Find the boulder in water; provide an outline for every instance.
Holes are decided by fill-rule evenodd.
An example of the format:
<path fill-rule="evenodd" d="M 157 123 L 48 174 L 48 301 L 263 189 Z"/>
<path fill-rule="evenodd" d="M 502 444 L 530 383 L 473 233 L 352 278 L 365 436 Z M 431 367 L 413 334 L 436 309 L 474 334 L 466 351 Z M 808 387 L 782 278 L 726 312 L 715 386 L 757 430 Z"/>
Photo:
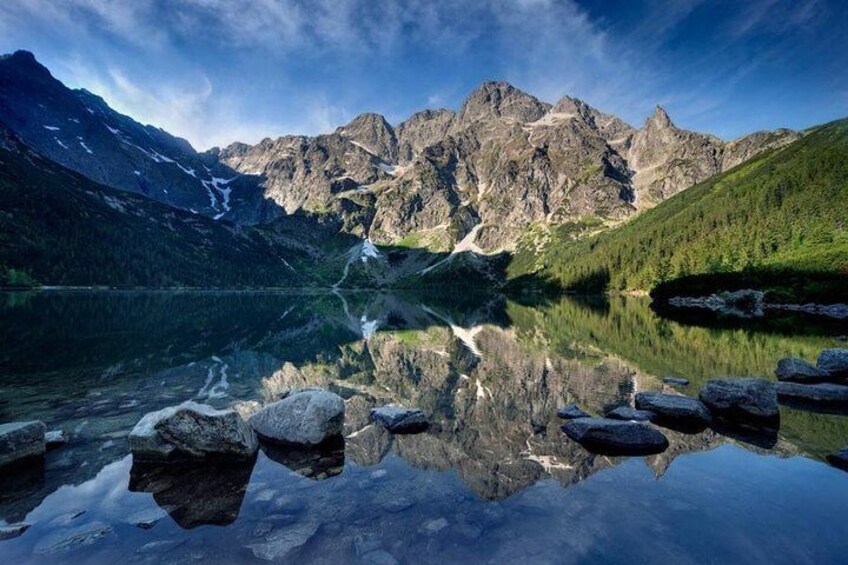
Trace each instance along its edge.
<path fill-rule="evenodd" d="M 787 381 L 805 383 L 816 383 L 828 380 L 828 373 L 799 358 L 784 358 L 779 361 L 775 373 L 779 381 Z"/>
<path fill-rule="evenodd" d="M 700 392 L 699 397 L 715 417 L 727 425 L 752 429 L 777 430 L 780 420 L 775 383 L 764 379 L 747 377 L 743 378 L 713 379 L 709 380 Z"/>
<path fill-rule="evenodd" d="M 689 385 L 689 380 L 681 377 L 670 376 L 666 376 L 668 377 L 663 378 L 663 383 L 676 386 L 685 386 Z"/>
<path fill-rule="evenodd" d="M 653 412 L 656 416 L 651 420 L 666 427 L 683 431 L 699 431 L 704 429 L 711 421 L 710 413 L 702 402 L 694 398 L 676 394 L 666 394 L 654 392 L 643 392 L 636 395 L 635 404 L 637 409 Z"/>
<path fill-rule="evenodd" d="M 209 457 L 232 458 L 250 458 L 258 451 L 257 439 L 253 431 L 234 410 L 216 410 L 210 406 L 189 401 L 182 404 L 146 414 L 136 425 L 129 435 L 130 448 L 135 458 L 141 460 L 156 460 L 176 458 L 198 458 Z"/>
<path fill-rule="evenodd" d="M 429 426 L 429 421 L 421 409 L 409 408 L 391 404 L 371 410 L 370 415 L 371 419 L 377 422 L 389 431 L 396 434 L 405 434 L 418 433 L 426 430 Z"/>
<path fill-rule="evenodd" d="M 557 416 L 562 419 L 568 419 L 587 418 L 592 416 L 581 409 L 577 405 L 572 403 L 561 408 L 557 412 Z"/>
<path fill-rule="evenodd" d="M 817 361 L 817 368 L 825 372 L 831 377 L 848 378 L 848 349 L 842 348 L 824 349 L 820 354 Z"/>
<path fill-rule="evenodd" d="M 843 470 L 848 471 L 848 445 L 837 452 L 827 457 L 828 462 L 834 466 Z"/>
<path fill-rule="evenodd" d="M 789 382 L 779 382 L 776 388 L 778 397 L 782 403 L 799 407 L 813 409 L 817 407 L 848 408 L 848 386 L 832 383 L 804 384 Z"/>
<path fill-rule="evenodd" d="M 0 425 L 0 467 L 29 458 L 41 456 L 46 452 L 45 438 L 46 426 L 42 421 L 23 421 L 21 422 L 13 422 Z"/>
<path fill-rule="evenodd" d="M 251 416 L 248 422 L 262 439 L 275 443 L 287 445 L 315 446 L 335 438 L 342 433 L 345 411 L 344 401 L 340 396 L 320 388 L 292 389 L 281 399 L 263 408 Z"/>
<path fill-rule="evenodd" d="M 604 418 L 579 418 L 570 421 L 562 425 L 562 429 L 568 437 L 577 442 L 590 451 L 601 454 L 616 455 L 645 455 L 659 453 L 668 448 L 668 440 L 661 432 L 645 424 Z"/>
<path fill-rule="evenodd" d="M 627 406 L 620 406 L 606 413 L 605 417 L 610 419 L 632 421 L 649 421 L 656 417 L 654 413 L 650 411 L 637 409 Z"/>

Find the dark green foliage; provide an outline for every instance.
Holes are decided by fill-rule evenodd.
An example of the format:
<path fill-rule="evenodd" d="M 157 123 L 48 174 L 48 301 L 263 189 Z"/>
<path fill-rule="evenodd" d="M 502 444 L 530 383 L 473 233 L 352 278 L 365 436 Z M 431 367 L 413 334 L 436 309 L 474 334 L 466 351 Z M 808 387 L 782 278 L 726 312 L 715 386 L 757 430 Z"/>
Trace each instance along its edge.
<path fill-rule="evenodd" d="M 760 156 L 710 180 L 690 188 L 622 226 L 588 239 L 579 240 L 554 234 L 551 243 L 536 261 L 540 268 L 536 274 L 570 290 L 619 291 L 661 289 L 682 293 L 688 283 L 711 293 L 719 282 L 723 288 L 753 286 L 769 288 L 782 299 L 831 296 L 835 292 L 846 293 L 848 270 L 848 121 L 844 120 L 821 126 L 785 149 Z M 531 262 L 520 255 L 531 250 L 520 250 L 516 261 L 525 266 Z M 697 276 L 709 274 L 722 275 L 705 279 Z"/>
<path fill-rule="evenodd" d="M 299 262 L 309 260 L 306 255 L 274 243 L 271 234 L 248 228 L 239 229 L 229 224 L 173 209 L 139 196 L 102 186 L 24 149 L 8 150 L 0 147 L 0 286 L 25 287 L 39 285 L 91 285 L 165 287 L 196 286 L 200 287 L 299 286 L 306 281 L 294 271 Z"/>

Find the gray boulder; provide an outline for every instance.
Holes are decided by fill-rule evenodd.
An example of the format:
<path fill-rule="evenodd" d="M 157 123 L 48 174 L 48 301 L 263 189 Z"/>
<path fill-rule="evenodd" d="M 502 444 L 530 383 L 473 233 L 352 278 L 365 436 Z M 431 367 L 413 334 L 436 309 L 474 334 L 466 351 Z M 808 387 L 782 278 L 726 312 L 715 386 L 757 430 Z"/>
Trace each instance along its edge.
<path fill-rule="evenodd" d="M 661 432 L 645 424 L 602 418 L 579 418 L 570 421 L 562 425 L 561 429 L 571 439 L 577 442 L 590 451 L 597 453 L 612 455 L 643 455 L 659 453 L 668 448 L 668 440 Z"/>
<path fill-rule="evenodd" d="M 827 461 L 834 466 L 843 470 L 848 471 L 848 445 L 837 452 L 828 456 Z"/>
<path fill-rule="evenodd" d="M 251 457 L 258 451 L 258 443 L 254 432 L 234 410 L 217 410 L 207 405 L 188 401 L 182 404 L 146 414 L 135 426 L 129 436 L 130 448 L 135 458 L 141 460 L 155 460 L 177 458 L 200 458 L 204 457 L 247 458 Z"/>
<path fill-rule="evenodd" d="M 817 368 L 827 373 L 831 377 L 844 377 L 848 378 L 848 349 L 842 348 L 824 349 L 820 354 L 817 361 Z"/>
<path fill-rule="evenodd" d="M 408 408 L 397 405 L 388 405 L 371 410 L 370 415 L 371 419 L 377 422 L 389 431 L 396 434 L 404 434 L 419 433 L 426 430 L 429 426 L 429 421 L 423 412 L 419 409 Z"/>
<path fill-rule="evenodd" d="M 825 381 L 828 377 L 828 373 L 799 358 L 784 358 L 779 361 L 775 373 L 779 381 L 788 381 L 806 383 L 813 383 Z"/>
<path fill-rule="evenodd" d="M 700 392 L 699 398 L 709 409 L 713 416 L 727 424 L 744 428 L 761 429 L 777 429 L 779 425 L 779 413 L 775 384 L 768 380 L 757 378 L 710 379 Z"/>
<path fill-rule="evenodd" d="M 46 430 L 45 424 L 40 421 L 25 421 L 23 422 L 14 422 L 0 425 L 0 467 L 24 459 L 43 455 L 46 450 L 44 437 Z"/>
<path fill-rule="evenodd" d="M 804 384 L 788 382 L 779 382 L 777 386 L 777 394 L 782 403 L 801 405 L 820 405 L 836 407 L 848 407 L 848 386 L 830 383 L 810 384 Z"/>
<path fill-rule="evenodd" d="M 607 418 L 616 420 L 637 421 L 651 421 L 655 416 L 653 412 L 645 410 L 641 410 L 626 406 L 620 406 L 608 412 L 605 416 Z"/>
<path fill-rule="evenodd" d="M 261 438 L 274 443 L 293 445 L 314 446 L 335 438 L 342 433 L 345 411 L 344 401 L 340 396 L 320 388 L 291 389 L 282 399 L 263 408 L 251 416 L 248 421 Z"/>
<path fill-rule="evenodd" d="M 636 394 L 635 403 L 637 409 L 653 412 L 655 416 L 652 421 L 667 427 L 689 431 L 705 428 L 711 421 L 710 415 L 705 405 L 699 400 L 685 396 L 673 394 L 665 394 L 654 392 L 644 392 Z"/>
<path fill-rule="evenodd" d="M 575 404 L 569 404 L 557 410 L 557 416 L 562 419 L 567 419 L 586 418 L 591 416 L 581 409 Z"/>

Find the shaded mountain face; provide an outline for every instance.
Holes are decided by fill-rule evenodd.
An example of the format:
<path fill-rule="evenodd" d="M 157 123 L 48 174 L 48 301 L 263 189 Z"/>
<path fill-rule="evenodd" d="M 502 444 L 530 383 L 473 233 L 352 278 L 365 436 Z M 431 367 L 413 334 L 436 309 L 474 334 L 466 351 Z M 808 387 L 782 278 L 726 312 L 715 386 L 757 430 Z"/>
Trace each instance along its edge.
<path fill-rule="evenodd" d="M 605 224 L 621 220 L 768 149 L 782 147 L 801 135 L 789 130 L 756 133 L 728 144 L 714 137 L 677 128 L 661 107 L 639 130 L 618 118 L 598 111 L 582 101 L 568 96 L 551 106 L 504 82 L 485 82 L 468 97 L 457 114 L 449 110 L 424 110 L 393 128 L 378 114 L 363 114 L 331 134 L 314 137 L 288 136 L 251 146 L 236 143 L 216 153 L 222 162 L 238 171 L 264 176 L 264 193 L 291 213 L 301 208 L 340 216 L 347 231 L 368 236 L 377 243 L 427 247 L 434 250 L 472 249 L 488 252 L 512 250 L 527 230 L 591 218 Z"/>
<path fill-rule="evenodd" d="M 314 282 L 315 265 L 326 259 L 319 243 L 326 235 L 318 223 L 302 216 L 285 217 L 260 227 L 241 227 L 170 207 L 140 195 L 107 187 L 56 163 L 34 151 L 0 122 L 0 286 L 27 286 L 34 283 L 58 285 L 105 285 L 158 287 L 191 286 L 195 287 L 300 286 Z"/>
<path fill-rule="evenodd" d="M 208 155 L 198 154 L 188 142 L 152 126 L 146 126 L 114 111 L 99 97 L 85 90 L 71 90 L 57 80 L 29 52 L 20 51 L 0 57 L 0 120 L 28 145 L 47 158 L 106 186 L 143 195 L 173 207 L 210 217 L 248 223 L 272 220 L 276 216 L 274 203 L 266 202 L 257 181 L 232 170 Z"/>

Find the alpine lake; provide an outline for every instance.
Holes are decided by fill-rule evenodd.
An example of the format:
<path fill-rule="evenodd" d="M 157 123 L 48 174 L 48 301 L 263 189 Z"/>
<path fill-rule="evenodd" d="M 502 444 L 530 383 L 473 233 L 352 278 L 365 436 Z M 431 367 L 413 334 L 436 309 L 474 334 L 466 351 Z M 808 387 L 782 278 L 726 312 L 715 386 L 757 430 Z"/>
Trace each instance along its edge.
<path fill-rule="evenodd" d="M 690 433 L 659 427 L 670 443 L 663 453 L 636 458 L 593 454 L 561 432 L 557 409 L 571 403 L 596 416 L 616 406 L 631 406 L 638 391 L 672 391 L 695 397 L 707 379 L 730 376 L 773 377 L 777 361 L 790 355 L 814 362 L 820 350 L 840 346 L 835 337 L 848 333 L 845 323 L 792 314 L 749 320 L 658 316 L 647 299 L 620 297 L 567 297 L 519 302 L 498 295 L 459 296 L 347 292 L 301 294 L 264 292 L 43 291 L 0 294 L 0 423 L 36 419 L 67 433 L 68 443 L 48 451 L 42 460 L 0 469 L 0 524 L 27 524 L 22 534 L 0 541 L 1 563 L 372 563 L 765 563 L 848 563 L 848 473 L 827 464 L 825 457 L 848 444 L 848 415 L 781 406 L 779 433 L 766 439 L 706 429 Z M 144 414 L 188 400 L 238 410 L 272 401 L 290 388 L 322 386 L 345 399 L 344 442 L 308 451 L 263 445 L 255 459 L 242 463 L 205 462 L 153 465 L 134 462 L 126 437 Z M 395 436 L 370 420 L 370 409 L 390 403 L 419 408 L 431 419 L 427 432 Z M 666 376 L 686 377 L 686 387 L 663 384 Z"/>

